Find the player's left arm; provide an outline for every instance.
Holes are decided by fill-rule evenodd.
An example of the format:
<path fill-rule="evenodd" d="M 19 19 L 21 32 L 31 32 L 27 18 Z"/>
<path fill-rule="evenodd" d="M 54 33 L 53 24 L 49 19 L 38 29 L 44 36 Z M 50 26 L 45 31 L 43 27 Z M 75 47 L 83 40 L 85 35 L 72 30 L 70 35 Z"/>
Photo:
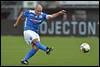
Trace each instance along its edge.
<path fill-rule="evenodd" d="M 64 15 L 66 11 L 64 10 L 62 10 L 58 12 L 50 15 L 48 15 L 47 20 L 53 19 L 54 18 L 60 15 Z"/>

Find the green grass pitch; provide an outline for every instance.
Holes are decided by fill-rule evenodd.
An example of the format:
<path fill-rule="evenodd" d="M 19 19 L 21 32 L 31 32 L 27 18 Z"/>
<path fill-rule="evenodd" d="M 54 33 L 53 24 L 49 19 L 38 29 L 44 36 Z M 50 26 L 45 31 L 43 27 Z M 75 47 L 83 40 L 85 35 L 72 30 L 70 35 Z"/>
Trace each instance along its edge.
<path fill-rule="evenodd" d="M 42 36 L 41 39 L 41 43 L 46 45 L 47 46 L 54 46 L 54 50 L 51 55 L 46 55 L 44 51 L 39 50 L 36 55 L 35 55 L 29 59 L 29 65 L 24 65 L 20 63 L 20 61 L 31 48 L 31 46 L 27 46 L 26 42 L 24 40 L 23 36 L 1 36 L 1 66 L 99 66 L 99 38 L 97 37 L 70 37 L 66 36 L 62 37 L 56 36 L 55 37 L 49 36 Z M 91 48 L 90 52 L 85 54 L 80 51 L 80 44 L 84 42 L 86 42 L 90 44 Z"/>

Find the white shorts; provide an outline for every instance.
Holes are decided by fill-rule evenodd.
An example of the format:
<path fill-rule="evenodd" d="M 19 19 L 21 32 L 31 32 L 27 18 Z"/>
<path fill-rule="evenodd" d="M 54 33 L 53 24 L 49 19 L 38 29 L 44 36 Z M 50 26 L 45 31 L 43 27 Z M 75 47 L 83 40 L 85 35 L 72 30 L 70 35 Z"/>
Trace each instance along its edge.
<path fill-rule="evenodd" d="M 26 42 L 28 45 L 32 43 L 33 40 L 37 38 L 39 42 L 40 40 L 40 39 L 39 35 L 35 32 L 31 30 L 27 30 L 25 31 L 24 32 L 24 38 Z"/>

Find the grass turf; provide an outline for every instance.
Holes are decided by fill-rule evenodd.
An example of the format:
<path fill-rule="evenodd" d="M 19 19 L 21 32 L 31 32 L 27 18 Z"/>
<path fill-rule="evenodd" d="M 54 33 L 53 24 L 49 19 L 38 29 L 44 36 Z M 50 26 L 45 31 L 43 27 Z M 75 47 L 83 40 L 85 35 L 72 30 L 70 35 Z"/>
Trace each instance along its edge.
<path fill-rule="evenodd" d="M 70 37 L 66 36 L 62 37 L 56 36 L 55 37 L 49 36 L 42 36 L 41 39 L 41 43 L 47 46 L 54 46 L 54 50 L 51 55 L 46 55 L 44 51 L 39 50 L 36 55 L 35 55 L 29 59 L 29 65 L 24 65 L 20 63 L 20 61 L 31 48 L 31 46 L 27 46 L 26 42 L 25 42 L 23 37 L 21 36 L 1 36 L 1 66 L 99 66 L 99 38 L 97 37 Z M 80 51 L 80 44 L 84 42 L 86 42 L 90 44 L 91 48 L 90 52 L 85 54 Z"/>

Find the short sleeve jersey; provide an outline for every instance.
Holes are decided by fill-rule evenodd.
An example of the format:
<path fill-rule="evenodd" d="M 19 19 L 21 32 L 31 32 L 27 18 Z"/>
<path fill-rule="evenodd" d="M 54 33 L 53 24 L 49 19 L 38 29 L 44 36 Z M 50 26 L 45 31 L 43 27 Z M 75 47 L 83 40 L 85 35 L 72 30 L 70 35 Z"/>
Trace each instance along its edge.
<path fill-rule="evenodd" d="M 45 20 L 47 20 L 48 14 L 47 14 L 43 12 L 42 11 L 40 15 L 36 15 L 35 11 L 33 10 L 26 10 L 23 12 L 23 16 L 27 18 L 25 18 L 24 26 L 24 30 L 31 30 L 37 32 L 39 31 L 39 25 Z"/>

